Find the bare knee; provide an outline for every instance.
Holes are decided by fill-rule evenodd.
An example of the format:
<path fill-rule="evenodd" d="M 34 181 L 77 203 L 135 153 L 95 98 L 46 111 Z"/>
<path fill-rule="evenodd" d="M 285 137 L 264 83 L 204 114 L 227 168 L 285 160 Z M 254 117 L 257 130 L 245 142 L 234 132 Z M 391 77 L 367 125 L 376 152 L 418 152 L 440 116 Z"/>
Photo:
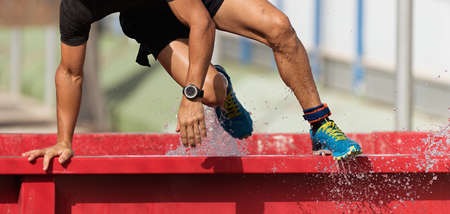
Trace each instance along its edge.
<path fill-rule="evenodd" d="M 270 47 L 275 51 L 278 52 L 284 52 L 290 48 L 295 48 L 298 44 L 298 39 L 296 33 L 291 24 L 288 17 L 285 14 L 281 13 L 272 18 L 270 23 L 271 27 L 270 26 L 271 31 L 265 35 Z"/>

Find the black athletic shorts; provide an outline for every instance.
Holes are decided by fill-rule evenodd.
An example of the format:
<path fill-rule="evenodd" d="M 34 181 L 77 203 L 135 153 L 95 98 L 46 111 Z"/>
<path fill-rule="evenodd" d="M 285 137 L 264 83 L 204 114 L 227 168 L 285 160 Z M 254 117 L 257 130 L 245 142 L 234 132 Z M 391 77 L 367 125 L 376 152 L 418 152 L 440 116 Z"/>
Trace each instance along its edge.
<path fill-rule="evenodd" d="M 190 29 L 179 21 L 172 12 L 167 4 L 161 4 L 157 10 L 148 11 L 150 10 L 147 8 L 141 8 L 120 12 L 120 23 L 123 31 L 127 36 L 136 40 L 140 45 L 140 46 L 136 62 L 141 65 L 146 66 L 150 66 L 148 58 L 150 54 L 157 58 L 160 52 L 171 42 L 177 39 L 190 37 L 189 36 Z M 212 18 L 214 16 L 222 4 L 224 0 L 203 0 L 203 1 Z"/>
<path fill-rule="evenodd" d="M 72 46 L 77 46 L 85 43 L 88 39 L 91 24 L 110 14 L 117 12 L 129 11 L 135 8 L 147 8 L 146 13 L 152 13 L 156 11 L 163 5 L 167 7 L 167 2 L 173 0 L 62 0 L 60 7 L 60 25 L 61 41 L 66 44 Z"/>

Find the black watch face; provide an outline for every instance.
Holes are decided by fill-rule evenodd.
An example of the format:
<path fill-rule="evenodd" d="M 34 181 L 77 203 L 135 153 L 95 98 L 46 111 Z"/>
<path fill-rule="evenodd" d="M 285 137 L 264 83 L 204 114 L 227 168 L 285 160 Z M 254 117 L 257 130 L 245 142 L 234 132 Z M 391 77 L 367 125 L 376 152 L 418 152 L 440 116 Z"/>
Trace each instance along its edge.
<path fill-rule="evenodd" d="M 198 93 L 197 88 L 194 86 L 190 85 L 186 87 L 185 90 L 185 96 L 190 99 L 192 99 L 196 97 Z"/>

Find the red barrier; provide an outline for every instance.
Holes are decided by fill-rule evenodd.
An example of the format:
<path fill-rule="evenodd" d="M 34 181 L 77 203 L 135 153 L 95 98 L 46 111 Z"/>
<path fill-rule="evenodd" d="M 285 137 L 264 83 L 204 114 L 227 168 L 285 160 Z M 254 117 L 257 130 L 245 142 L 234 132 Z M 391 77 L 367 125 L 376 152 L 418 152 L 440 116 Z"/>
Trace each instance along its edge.
<path fill-rule="evenodd" d="M 164 156 L 168 151 L 176 149 L 179 144 L 178 135 L 127 135 L 105 134 L 77 135 L 74 140 L 75 157 L 64 167 L 54 161 L 47 173 L 42 171 L 42 159 L 30 164 L 19 154 L 28 150 L 51 145 L 55 142 L 56 135 L 0 135 L 0 213 L 66 213 L 70 214 L 93 213 L 217 213 L 260 214 L 269 213 L 446 213 L 450 208 L 450 170 L 449 139 L 445 136 L 434 136 L 428 133 L 375 133 L 351 135 L 361 143 L 365 154 L 351 161 L 335 162 L 329 157 L 310 156 L 311 144 L 307 135 L 285 134 L 259 134 L 239 143 L 247 145 L 248 155 L 240 157 L 194 157 Z"/>

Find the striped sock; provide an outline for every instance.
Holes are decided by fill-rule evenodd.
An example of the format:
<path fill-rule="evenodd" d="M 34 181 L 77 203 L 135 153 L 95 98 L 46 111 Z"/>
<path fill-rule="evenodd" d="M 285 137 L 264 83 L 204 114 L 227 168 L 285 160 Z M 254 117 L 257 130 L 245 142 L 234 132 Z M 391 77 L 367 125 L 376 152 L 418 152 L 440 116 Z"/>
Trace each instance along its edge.
<path fill-rule="evenodd" d="M 304 110 L 304 116 L 303 114 L 304 119 L 308 121 L 310 123 L 313 134 L 315 134 L 320 127 L 323 123 L 329 120 L 328 118 L 331 114 L 331 113 L 327 105 L 328 104 L 322 104 L 318 106 Z"/>

